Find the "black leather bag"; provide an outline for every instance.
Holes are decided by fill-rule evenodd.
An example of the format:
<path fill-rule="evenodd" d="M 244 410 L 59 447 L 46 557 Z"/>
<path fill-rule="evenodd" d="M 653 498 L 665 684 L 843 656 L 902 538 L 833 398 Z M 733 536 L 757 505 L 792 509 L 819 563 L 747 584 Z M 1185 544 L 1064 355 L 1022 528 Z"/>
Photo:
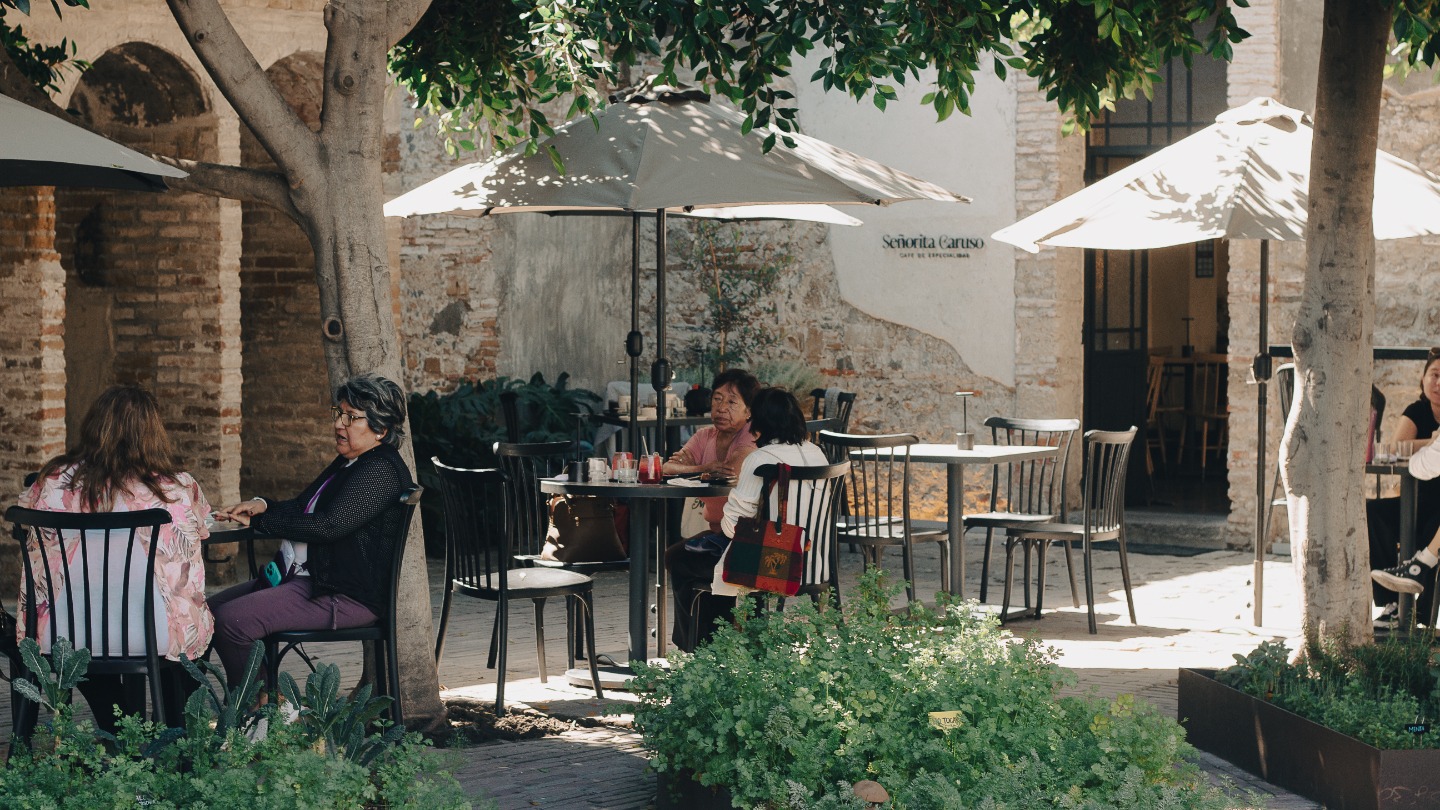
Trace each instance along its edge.
<path fill-rule="evenodd" d="M 553 498 L 550 503 L 551 521 L 541 559 L 566 563 L 609 562 L 627 559 L 627 554 L 621 543 L 616 524 L 614 502 L 607 498 L 561 495 Z"/>

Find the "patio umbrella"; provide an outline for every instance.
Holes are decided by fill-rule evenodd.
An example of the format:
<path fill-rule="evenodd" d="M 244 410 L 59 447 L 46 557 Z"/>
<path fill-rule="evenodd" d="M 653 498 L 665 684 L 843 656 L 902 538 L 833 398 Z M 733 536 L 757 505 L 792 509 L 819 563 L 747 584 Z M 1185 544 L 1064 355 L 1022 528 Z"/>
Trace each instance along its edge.
<path fill-rule="evenodd" d="M 31 107 L 7 96 L 0 95 L 0 186 L 85 186 L 129 190 L 162 191 L 167 188 L 163 177 L 184 178 L 188 173 L 166 165 L 60 118 Z"/>
<path fill-rule="evenodd" d="M 1307 216 L 1312 123 L 1308 115 L 1265 97 L 1217 115 L 1216 123 L 996 233 L 992 237 L 1036 253 L 1040 245 L 1115 250 L 1144 250 L 1217 238 L 1261 240 L 1260 260 L 1259 348 L 1253 363 L 1258 405 L 1256 499 L 1255 624 L 1262 624 L 1264 527 L 1257 513 L 1264 501 L 1267 386 L 1271 371 L 1268 349 L 1268 240 L 1303 241 Z M 1373 214 L 1375 238 L 1390 239 L 1440 233 L 1440 178 L 1383 151 L 1378 151 Z"/>
<path fill-rule="evenodd" d="M 743 116 L 731 106 L 712 101 L 707 93 L 691 88 L 643 85 L 623 97 L 617 97 L 593 119 L 587 116 L 565 123 L 531 156 L 517 148 L 490 160 L 461 167 L 390 201 L 384 208 L 388 217 L 438 213 L 482 215 L 521 212 L 653 213 L 657 217 L 656 358 L 652 366 L 652 385 L 662 397 L 673 375 L 665 351 L 665 219 L 669 213 L 693 214 L 697 209 L 812 204 L 884 204 L 917 199 L 968 202 L 966 198 L 915 177 L 814 138 L 793 133 L 794 148 L 778 142 L 768 154 L 760 148 L 770 129 L 742 132 Z M 637 305 L 632 303 L 632 328 L 626 350 L 634 361 L 640 354 Z M 563 171 L 557 170 L 546 151 L 552 148 L 562 157 Z M 658 436 L 664 433 L 664 408 L 659 408 Z"/>

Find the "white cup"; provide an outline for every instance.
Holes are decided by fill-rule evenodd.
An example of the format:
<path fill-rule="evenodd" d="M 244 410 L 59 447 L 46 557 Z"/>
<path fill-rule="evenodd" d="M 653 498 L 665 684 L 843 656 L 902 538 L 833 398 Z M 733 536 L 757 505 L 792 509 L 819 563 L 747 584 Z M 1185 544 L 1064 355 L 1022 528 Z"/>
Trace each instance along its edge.
<path fill-rule="evenodd" d="M 631 412 L 632 406 L 632 395 L 618 395 L 618 410 L 620 414 L 627 415 Z"/>
<path fill-rule="evenodd" d="M 639 419 L 653 419 L 657 418 L 657 409 L 653 406 L 647 406 L 639 408 Z"/>

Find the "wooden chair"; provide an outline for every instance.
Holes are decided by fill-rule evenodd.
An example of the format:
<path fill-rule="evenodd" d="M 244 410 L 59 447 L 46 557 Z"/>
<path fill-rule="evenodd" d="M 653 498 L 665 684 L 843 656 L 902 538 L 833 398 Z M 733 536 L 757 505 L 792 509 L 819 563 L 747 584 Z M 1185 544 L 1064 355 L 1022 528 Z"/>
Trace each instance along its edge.
<path fill-rule="evenodd" d="M 1028 419 L 993 416 L 985 420 L 984 425 L 990 428 L 992 445 L 1045 445 L 1059 448 L 1057 456 L 994 466 L 989 511 L 964 517 L 965 529 L 984 528 L 986 532 L 979 596 L 981 603 L 987 599 L 991 554 L 994 531 L 1021 521 L 1038 523 L 1066 519 L 1064 503 L 1068 468 L 1068 456 L 1081 423 L 1076 419 Z M 1067 545 L 1067 560 L 1075 603 L 1079 606 L 1072 559 Z M 1028 579 L 1025 591 L 1025 605 L 1029 606 Z M 1027 546 L 1026 571 L 1030 567 Z"/>
<path fill-rule="evenodd" d="M 1194 358 L 1194 391 L 1190 409 L 1186 412 L 1188 424 L 1198 426 L 1200 434 L 1199 450 L 1202 482 L 1206 475 L 1208 453 L 1214 450 L 1218 459 L 1228 444 L 1228 408 L 1227 393 L 1230 356 L 1222 354 L 1197 354 Z M 1182 441 L 1180 452 L 1183 457 L 1184 450 Z"/>
<path fill-rule="evenodd" d="M 1127 557 L 1124 518 L 1124 493 L 1129 452 L 1137 431 L 1134 426 L 1126 431 L 1088 431 L 1085 435 L 1085 464 L 1082 485 L 1082 506 L 1079 523 L 1016 523 L 1006 527 L 1007 575 L 1001 618 L 1014 618 L 1009 612 L 1014 546 L 1018 544 L 1038 545 L 1038 571 L 1037 594 L 1034 608 L 1018 614 L 1040 618 L 1045 584 L 1045 553 L 1049 544 L 1081 542 L 1089 628 L 1091 635 L 1098 632 L 1094 608 L 1093 545 L 1096 541 L 1117 540 L 1121 572 L 1132 624 L 1137 623 Z"/>
<path fill-rule="evenodd" d="M 411 522 L 424 490 L 417 485 L 403 491 L 394 507 L 400 511 L 388 531 L 392 549 L 389 580 L 385 609 L 374 624 L 355 628 L 282 631 L 264 637 L 269 688 L 275 689 L 278 682 L 280 664 L 284 656 L 294 650 L 314 672 L 314 663 L 301 645 L 313 643 L 374 642 L 377 694 L 386 694 L 392 698 L 391 719 L 397 726 L 404 723 L 398 664 L 396 619 L 400 576 Z"/>
<path fill-rule="evenodd" d="M 910 514 L 910 447 L 919 441 L 913 434 L 858 435 L 821 431 L 820 438 L 828 457 L 849 457 L 850 467 L 845 484 L 844 512 L 837 520 L 839 540 L 859 546 L 868 565 L 879 565 L 885 547 L 900 547 L 902 554 L 902 568 L 909 600 L 915 601 L 913 546 L 916 541 L 936 542 L 940 549 L 942 588 L 949 591 L 949 553 L 946 530 L 939 528 L 917 528 L 912 525 Z"/>
<path fill-rule="evenodd" d="M 515 508 L 515 490 L 505 472 L 497 469 L 466 469 L 451 467 L 435 458 L 431 459 L 440 477 L 445 514 L 446 556 L 445 588 L 435 650 L 437 667 L 441 659 L 454 594 L 496 602 L 496 613 L 487 667 L 497 669 L 496 712 L 503 714 L 511 601 L 529 600 L 534 604 L 537 662 L 541 683 L 549 681 L 545 656 L 544 609 L 547 598 L 566 599 L 567 633 L 570 640 L 577 640 L 576 615 L 583 616 L 587 659 L 597 698 L 603 698 L 594 646 L 593 579 L 585 574 L 560 568 L 532 566 L 523 557 L 539 550 L 534 535 L 514 531 L 508 518 Z M 566 642 L 568 665 L 574 667 L 573 646 Z"/>
<path fill-rule="evenodd" d="M 1166 380 L 1166 357 L 1151 354 L 1147 368 L 1147 383 L 1146 462 L 1147 474 L 1154 476 L 1155 466 L 1151 453 L 1158 449 L 1161 466 L 1168 464 L 1167 458 L 1165 417 L 1170 414 L 1184 414 L 1184 404 L 1170 403 L 1165 400 Z M 1181 437 L 1181 447 L 1183 448 L 1183 431 Z"/>
<path fill-rule="evenodd" d="M 59 638 L 68 639 L 74 647 L 90 650 L 90 675 L 144 674 L 149 686 L 153 719 L 164 727 L 181 720 L 168 714 L 160 674 L 181 665 L 162 656 L 157 640 L 160 602 L 154 589 L 157 543 L 149 541 L 173 520 L 164 508 L 114 513 L 72 513 L 28 509 L 16 506 L 4 513 L 21 543 L 21 592 L 26 600 L 17 619 L 27 638 L 36 640 L 46 653 Z M 38 707 L 12 689 L 13 713 L 12 739 L 28 739 L 38 720 Z M 42 637 L 36 598 L 42 595 L 50 608 L 50 622 Z M 23 669 L 17 675 L 34 680 L 34 674 Z"/>
<path fill-rule="evenodd" d="M 789 510 L 784 517 L 785 522 L 805 528 L 810 545 L 803 557 L 803 578 L 799 595 L 809 595 L 817 604 L 826 592 L 834 592 L 837 607 L 840 601 L 840 594 L 836 543 L 838 506 L 851 464 L 843 462 L 822 466 L 790 466 Z M 699 601 L 712 596 L 706 586 L 697 589 L 691 608 L 690 639 L 699 638 Z M 779 465 L 767 464 L 756 467 L 755 471 L 769 487 L 778 477 Z M 772 503 L 761 504 L 760 514 L 771 520 L 774 514 Z M 779 598 L 778 607 L 783 609 L 785 599 Z M 778 495 L 772 495 L 771 501 L 778 504 Z"/>

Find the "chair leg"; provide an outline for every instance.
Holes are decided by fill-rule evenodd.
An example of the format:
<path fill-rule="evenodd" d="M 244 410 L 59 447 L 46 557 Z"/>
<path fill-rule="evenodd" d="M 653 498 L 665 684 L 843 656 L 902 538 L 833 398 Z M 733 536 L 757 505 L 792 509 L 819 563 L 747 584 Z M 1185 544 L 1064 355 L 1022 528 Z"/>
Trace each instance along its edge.
<path fill-rule="evenodd" d="M 377 643 L 377 651 L 384 650 L 388 675 L 388 688 L 387 692 L 392 699 L 391 708 L 391 718 L 397 726 L 404 727 L 404 716 L 402 706 L 402 690 L 400 686 L 398 655 L 396 640 L 392 635 Z"/>
<path fill-rule="evenodd" d="M 500 609 L 506 600 L 500 599 L 497 603 L 497 609 L 494 620 L 487 664 L 488 668 L 495 669 L 497 665 L 497 654 L 504 641 L 502 630 L 504 618 L 507 614 Z"/>
<path fill-rule="evenodd" d="M 1014 546 L 1017 541 L 1007 535 L 1005 539 L 1006 553 L 1005 575 L 1002 598 L 1002 609 L 1000 613 L 1002 620 L 1008 618 L 1013 585 L 1013 568 Z"/>
<path fill-rule="evenodd" d="M 916 601 L 915 574 L 914 564 L 913 545 L 912 541 L 907 537 L 901 546 L 902 554 L 902 571 L 906 581 L 906 591 L 908 602 L 912 604 Z"/>
<path fill-rule="evenodd" d="M 490 655 L 491 665 L 495 670 L 495 715 L 503 715 L 505 711 L 505 651 L 510 647 L 508 635 L 510 628 L 510 600 L 502 599 L 495 606 L 495 633 L 490 638 Z M 500 642 L 500 651 L 495 654 L 495 641 L 497 637 Z"/>
<path fill-rule="evenodd" d="M 1209 446 L 1208 438 L 1209 428 L 1209 420 L 1201 419 L 1201 444 L 1199 450 L 1199 454 L 1201 470 L 1201 482 L 1205 480 L 1207 468 L 1207 461 Z"/>
<path fill-rule="evenodd" d="M 574 668 L 576 660 L 580 651 L 575 648 L 583 642 L 583 630 L 580 630 L 575 601 L 569 598 L 565 598 L 566 632 L 567 671 Z"/>
<path fill-rule="evenodd" d="M 543 620 L 545 599 L 533 599 L 535 616 L 535 625 L 537 652 L 537 658 L 539 670 L 539 679 L 542 684 L 548 683 L 548 669 L 545 656 L 545 644 Z"/>
<path fill-rule="evenodd" d="M 267 690 L 273 694 L 278 688 L 278 678 L 280 666 L 280 653 L 278 643 L 267 637 L 264 641 L 265 653 L 264 662 L 267 679 Z"/>
<path fill-rule="evenodd" d="M 1043 599 L 1045 590 L 1047 567 L 1047 551 L 1050 544 L 1048 540 L 1035 540 L 1037 565 L 1037 585 L 1034 609 L 1034 618 L 1039 619 L 1042 614 Z"/>
<path fill-rule="evenodd" d="M 987 600 L 988 592 L 988 583 L 990 571 L 990 562 L 994 530 L 993 526 L 986 529 L 986 536 L 983 549 L 981 578 L 979 588 L 979 600 L 982 604 Z"/>
<path fill-rule="evenodd" d="M 1095 636 L 1098 632 L 1095 614 L 1094 598 L 1092 550 L 1092 544 L 1087 530 L 1083 538 L 1083 570 L 1085 583 L 1089 633 Z"/>
<path fill-rule="evenodd" d="M 1118 543 L 1120 565 L 1129 614 L 1132 625 L 1138 624 L 1134 604 L 1131 581 L 1128 566 L 1127 543 L 1123 526 L 1117 537 Z"/>
<path fill-rule="evenodd" d="M 1027 540 L 1022 542 L 1023 564 L 1022 592 L 1024 600 L 1024 605 L 1027 611 L 1032 608 L 1030 585 L 1031 556 L 1032 544 Z"/>
<path fill-rule="evenodd" d="M 1070 588 L 1071 590 L 1073 607 L 1077 609 L 1080 607 L 1075 569 L 1073 558 L 1071 541 L 1063 541 Z"/>
<path fill-rule="evenodd" d="M 447 583 L 444 594 L 435 648 L 435 660 L 437 671 L 441 661 L 448 623 L 449 615 L 452 603 L 453 588 L 452 584 Z"/>
<path fill-rule="evenodd" d="M 950 553 L 949 544 L 947 539 L 943 539 L 938 542 L 941 573 L 941 589 L 947 593 L 955 593 L 954 583 L 951 580 L 949 560 L 950 560 Z"/>
<path fill-rule="evenodd" d="M 593 603 L 593 593 L 588 593 L 582 596 L 576 597 L 578 604 L 577 608 L 583 615 L 584 634 L 586 646 L 586 656 L 597 699 L 604 699 L 602 687 L 600 680 L 595 642 Z"/>

